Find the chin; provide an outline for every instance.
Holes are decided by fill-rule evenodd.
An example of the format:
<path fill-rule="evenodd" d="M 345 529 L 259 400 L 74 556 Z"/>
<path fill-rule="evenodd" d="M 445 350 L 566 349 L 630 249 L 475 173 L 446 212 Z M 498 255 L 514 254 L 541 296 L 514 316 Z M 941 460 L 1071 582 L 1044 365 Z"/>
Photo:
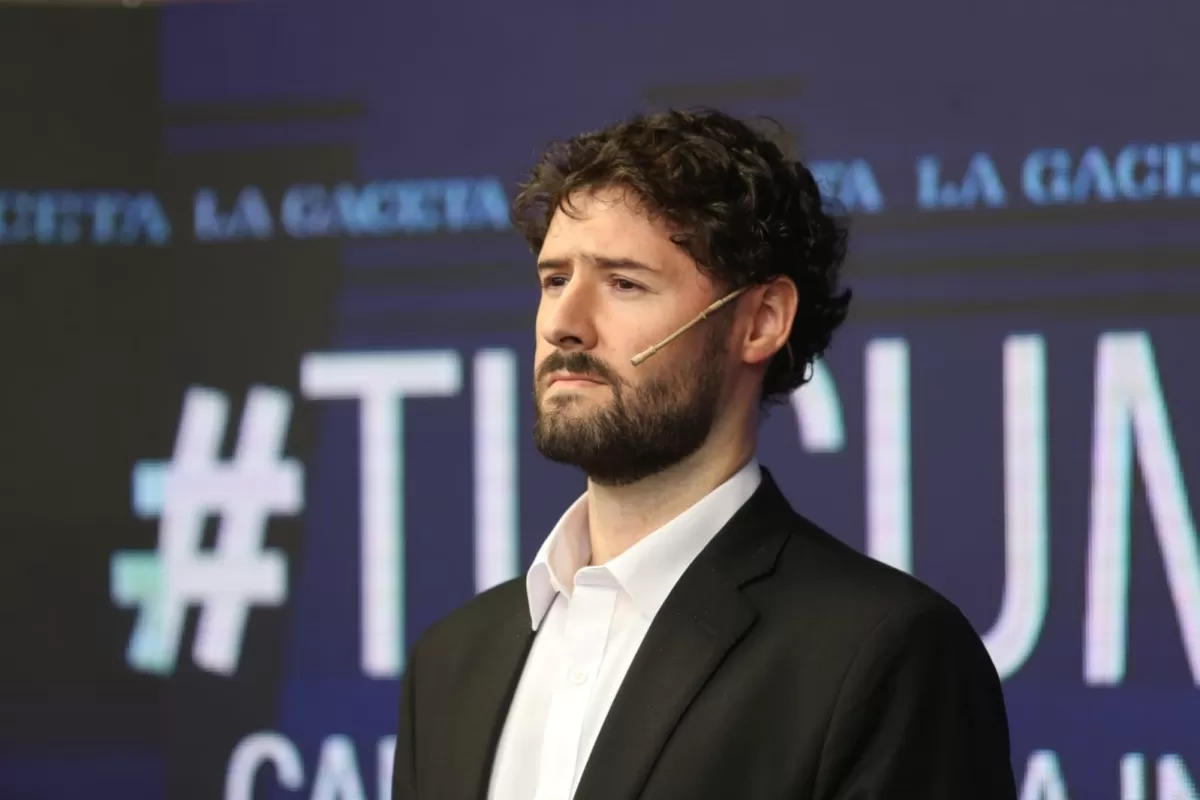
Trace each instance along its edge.
<path fill-rule="evenodd" d="M 595 415 L 599 410 L 595 402 L 576 394 L 565 394 L 559 397 L 552 397 L 545 401 L 542 406 L 543 412 L 550 416 L 558 416 L 571 419 L 578 419 Z"/>

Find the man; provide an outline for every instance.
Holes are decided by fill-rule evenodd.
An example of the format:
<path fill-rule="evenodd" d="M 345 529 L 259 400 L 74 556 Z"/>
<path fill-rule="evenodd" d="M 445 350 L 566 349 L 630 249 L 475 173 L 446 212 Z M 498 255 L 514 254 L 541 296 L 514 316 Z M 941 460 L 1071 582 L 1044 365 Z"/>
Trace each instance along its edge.
<path fill-rule="evenodd" d="M 915 579 L 852 550 L 793 511 L 754 454 L 760 409 L 800 386 L 846 315 L 850 294 L 837 286 L 846 232 L 824 209 L 811 173 L 745 124 L 717 111 L 648 115 L 550 148 L 514 202 L 514 218 L 537 255 L 541 287 L 535 364 L 536 444 L 545 457 L 579 467 L 588 477 L 587 492 L 562 515 L 525 576 L 482 594 L 426 632 L 413 649 L 404 678 L 394 771 L 394 798 L 557 800 L 812 798 L 816 800 L 996 800 L 1015 797 L 1006 716 L 998 676 L 977 634 L 954 606 Z"/>

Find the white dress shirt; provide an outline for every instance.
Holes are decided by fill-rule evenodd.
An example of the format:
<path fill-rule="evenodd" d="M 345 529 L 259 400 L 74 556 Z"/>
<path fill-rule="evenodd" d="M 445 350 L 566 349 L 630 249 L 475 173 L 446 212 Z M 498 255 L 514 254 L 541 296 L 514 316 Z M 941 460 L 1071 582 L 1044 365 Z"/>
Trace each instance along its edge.
<path fill-rule="evenodd" d="M 537 634 L 526 662 L 500 738 L 490 781 L 489 800 L 569 800 L 574 794 L 603 721 L 652 620 L 682 574 L 700 552 L 756 490 L 762 478 L 758 463 L 752 459 L 739 472 L 683 513 L 602 566 L 587 566 L 591 555 L 585 493 L 563 515 L 539 551 L 526 576 L 531 624 Z"/>

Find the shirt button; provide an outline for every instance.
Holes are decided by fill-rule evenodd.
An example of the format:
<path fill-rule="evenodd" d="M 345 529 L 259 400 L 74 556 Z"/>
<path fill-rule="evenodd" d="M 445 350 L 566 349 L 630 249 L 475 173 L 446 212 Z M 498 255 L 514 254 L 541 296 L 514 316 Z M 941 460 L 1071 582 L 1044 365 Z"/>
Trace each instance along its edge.
<path fill-rule="evenodd" d="M 571 682 L 576 685 L 582 685 L 586 683 L 588 679 L 588 675 L 587 671 L 578 667 L 576 667 L 571 669 L 569 676 Z"/>

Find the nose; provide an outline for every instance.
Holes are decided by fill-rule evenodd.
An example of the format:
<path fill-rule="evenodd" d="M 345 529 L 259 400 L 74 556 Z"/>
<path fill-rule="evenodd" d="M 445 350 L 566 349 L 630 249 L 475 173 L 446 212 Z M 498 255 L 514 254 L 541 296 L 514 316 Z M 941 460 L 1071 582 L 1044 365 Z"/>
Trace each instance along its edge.
<path fill-rule="evenodd" d="M 574 279 L 553 295 L 543 294 L 538 311 L 538 325 L 539 333 L 545 341 L 561 351 L 567 352 L 593 349 L 597 342 L 597 331 L 595 321 L 595 298 L 593 289 L 582 280 Z"/>

